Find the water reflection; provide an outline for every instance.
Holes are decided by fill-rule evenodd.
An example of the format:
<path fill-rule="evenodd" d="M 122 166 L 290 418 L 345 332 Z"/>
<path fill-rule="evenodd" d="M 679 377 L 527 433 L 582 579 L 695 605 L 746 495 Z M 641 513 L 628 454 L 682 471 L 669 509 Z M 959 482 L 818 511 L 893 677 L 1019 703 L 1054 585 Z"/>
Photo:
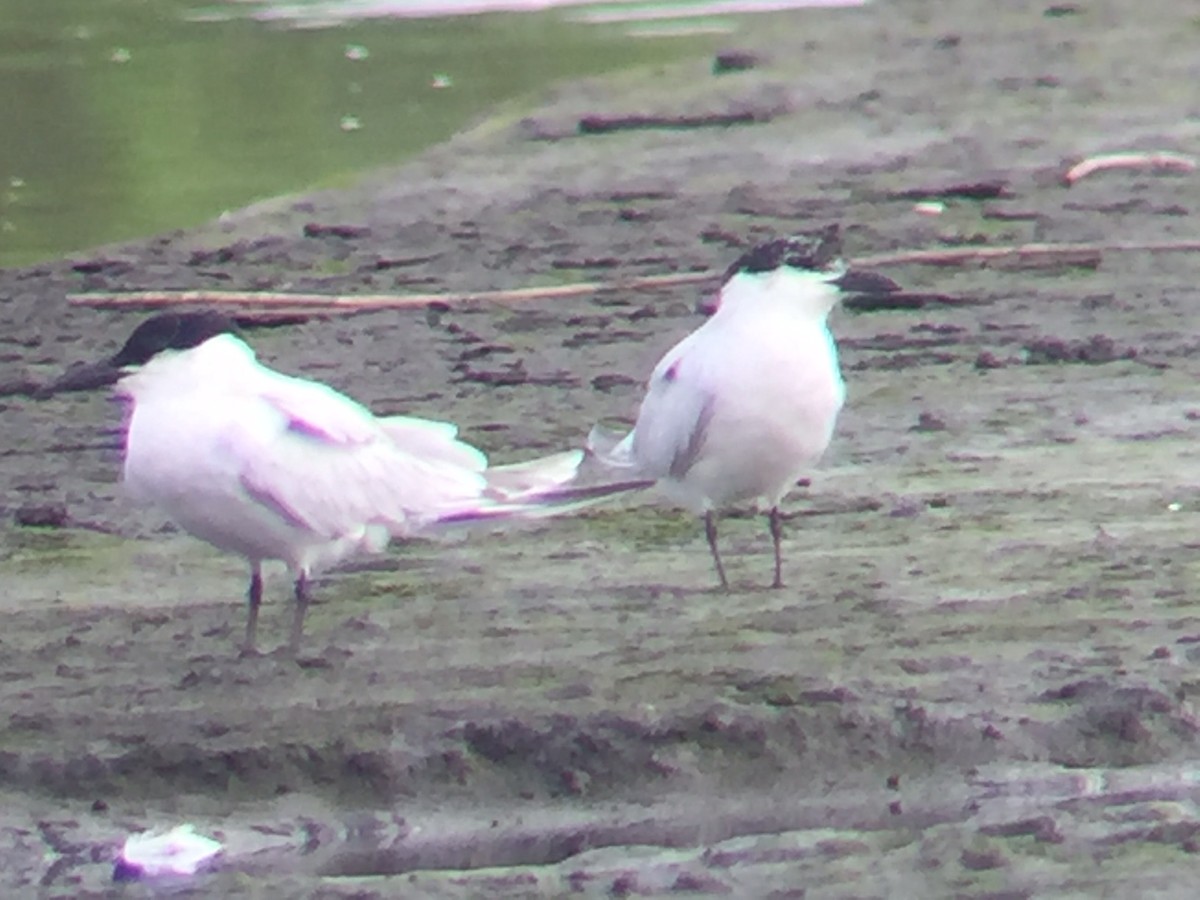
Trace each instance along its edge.
<path fill-rule="evenodd" d="M 705 49 L 699 37 L 633 42 L 617 28 L 567 23 L 558 13 L 364 21 L 331 28 L 283 28 L 227 14 L 230 4 L 203 8 L 178 0 L 0 0 L 0 201 L 0 265 L 20 264 L 89 246 L 193 224 L 260 198 L 328 182 L 346 174 L 392 162 L 448 137 L 500 101 L 532 90 L 551 80 L 660 61 Z M 232 4 L 252 14 L 266 7 Z"/>

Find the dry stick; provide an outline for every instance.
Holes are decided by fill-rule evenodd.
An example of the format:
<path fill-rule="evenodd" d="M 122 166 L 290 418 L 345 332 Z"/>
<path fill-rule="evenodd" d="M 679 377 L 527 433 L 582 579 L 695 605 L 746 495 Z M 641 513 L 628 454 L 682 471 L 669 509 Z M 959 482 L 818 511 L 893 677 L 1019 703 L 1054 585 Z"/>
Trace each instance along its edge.
<path fill-rule="evenodd" d="M 986 264 L 992 262 L 1054 260 L 1066 260 L 1112 252 L 1200 252 L 1200 239 L 1162 242 L 1136 242 L 1116 244 L 1051 244 L 1039 243 L 1005 247 L 965 247 L 929 250 L 905 251 L 860 258 L 853 261 L 853 266 L 871 268 L 892 265 L 910 264 L 915 265 L 959 265 L 975 262 Z"/>
<path fill-rule="evenodd" d="M 649 290 L 714 280 L 718 275 L 710 271 L 648 276 L 602 282 L 588 282 L 554 286 L 446 294 L 356 295 L 339 295 L 238 291 L 173 291 L 161 290 L 118 292 L 96 292 L 67 295 L 70 304 L 97 307 L 142 306 L 164 306 L 176 304 L 203 303 L 264 307 L 278 306 L 304 308 L 310 312 L 341 308 L 357 310 L 423 307 L 438 303 L 451 304 L 474 300 L 501 303 L 579 296 L 618 290 Z"/>
<path fill-rule="evenodd" d="M 1069 187 L 1077 181 L 1094 173 L 1110 169 L 1140 169 L 1147 168 L 1181 172 L 1190 172 L 1197 169 L 1197 160 L 1193 157 L 1183 154 L 1166 151 L 1167 152 L 1122 152 L 1097 155 L 1083 160 L 1072 166 L 1062 176 L 1062 183 Z"/>
<path fill-rule="evenodd" d="M 473 300 L 492 303 L 509 303 L 590 295 L 604 292 L 649 290 L 715 281 L 720 273 L 703 271 L 532 288 L 441 294 L 373 295 L 335 295 L 224 291 L 149 291 L 84 293 L 68 295 L 70 304 L 94 307 L 162 307 L 179 304 L 211 304 L 253 308 L 293 314 L 363 311 L 461 303 Z M 1077 261 L 1108 252 L 1200 252 L 1200 239 L 1165 242 L 1147 242 L 1116 244 L 1032 244 L 1004 247 L 967 247 L 897 252 L 854 259 L 854 267 L 875 268 L 896 265 L 927 265 L 942 266 L 992 263 L 1040 266 L 1050 261 Z"/>

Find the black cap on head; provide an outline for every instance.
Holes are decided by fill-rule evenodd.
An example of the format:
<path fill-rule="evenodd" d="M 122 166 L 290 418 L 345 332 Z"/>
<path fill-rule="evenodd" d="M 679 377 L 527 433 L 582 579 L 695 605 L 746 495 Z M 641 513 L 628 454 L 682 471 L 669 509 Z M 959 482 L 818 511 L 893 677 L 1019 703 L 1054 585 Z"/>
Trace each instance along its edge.
<path fill-rule="evenodd" d="M 742 274 L 769 273 L 784 267 L 800 270 L 828 274 L 827 281 L 845 293 L 861 293 L 874 294 L 894 292 L 901 289 L 897 283 L 883 275 L 847 268 L 842 259 L 841 235 L 839 225 L 834 223 L 818 231 L 803 233 L 787 238 L 780 238 L 761 243 L 746 251 L 729 266 L 722 277 L 721 286 L 713 296 L 702 300 L 697 304 L 698 311 L 710 315 L 720 307 L 721 291 L 735 275 Z"/>
<path fill-rule="evenodd" d="M 121 367 L 144 364 L 159 352 L 166 350 L 184 350 L 196 347 L 213 337 L 227 333 L 237 335 L 239 330 L 233 321 L 219 312 L 206 310 L 197 312 L 158 314 L 141 323 L 111 360 L 112 366 Z"/>
<path fill-rule="evenodd" d="M 44 398 L 63 392 L 91 390 L 110 385 L 119 380 L 125 368 L 144 364 L 159 352 L 170 349 L 183 350 L 196 347 L 213 337 L 226 333 L 237 335 L 238 329 L 234 322 L 222 314 L 214 311 L 158 314 L 142 322 L 132 333 L 117 353 L 98 362 L 75 365 L 57 379 L 40 387 L 36 395 Z"/>
<path fill-rule="evenodd" d="M 723 284 L 738 273 L 760 273 L 774 271 L 784 266 L 802 270 L 827 271 L 839 262 L 841 255 L 841 238 L 839 226 L 835 223 L 817 232 L 805 233 L 787 238 L 780 238 L 759 244 L 744 253 L 727 268 L 722 280 Z"/>

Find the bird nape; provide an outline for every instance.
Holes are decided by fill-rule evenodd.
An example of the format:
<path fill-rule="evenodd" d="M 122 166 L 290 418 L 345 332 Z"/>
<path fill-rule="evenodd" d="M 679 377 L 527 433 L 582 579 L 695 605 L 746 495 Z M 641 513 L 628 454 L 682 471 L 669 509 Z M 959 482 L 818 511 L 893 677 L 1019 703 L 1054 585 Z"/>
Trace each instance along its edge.
<path fill-rule="evenodd" d="M 721 587 L 730 587 L 718 545 L 717 514 L 724 509 L 751 502 L 766 512 L 774 553 L 773 588 L 783 587 L 781 500 L 827 448 L 845 395 L 836 346 L 828 327 L 828 315 L 846 292 L 893 292 L 900 286 L 886 277 L 848 268 L 842 259 L 839 228 L 835 224 L 819 231 L 760 243 L 744 252 L 726 270 L 708 320 L 668 351 L 652 371 L 633 431 L 618 439 L 594 428 L 587 444 L 597 459 L 638 476 L 652 478 L 671 500 L 703 516 L 706 537 Z"/>

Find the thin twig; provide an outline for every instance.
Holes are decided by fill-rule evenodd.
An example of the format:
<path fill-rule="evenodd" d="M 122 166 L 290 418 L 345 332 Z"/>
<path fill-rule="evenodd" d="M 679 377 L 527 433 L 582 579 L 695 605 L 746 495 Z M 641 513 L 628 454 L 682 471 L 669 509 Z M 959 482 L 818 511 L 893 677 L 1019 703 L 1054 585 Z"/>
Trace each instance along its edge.
<path fill-rule="evenodd" d="M 854 260 L 853 265 L 860 268 L 877 268 L 897 265 L 964 266 L 976 265 L 981 267 L 996 266 L 1007 268 L 1044 268 L 1048 266 L 1073 266 L 1082 265 L 1094 268 L 1099 265 L 1105 252 L 1135 250 L 1132 246 L 1107 246 L 1088 244 L 1029 244 L 1017 246 L 997 247 L 972 246 L 911 251 L 875 255 Z M 1188 248 L 1145 245 L 1136 249 L 1191 249 L 1200 250 L 1200 241 L 1193 241 Z"/>
<path fill-rule="evenodd" d="M 1055 258 L 1068 259 L 1072 257 L 1113 252 L 1200 252 L 1200 238 L 1174 241 L 1158 242 L 1049 244 L 1041 243 L 1002 247 L 963 247 L 929 250 L 903 251 L 860 258 L 853 261 L 853 265 L 870 268 L 902 264 L 925 265 L 960 265 L 968 263 L 987 263 L 1008 260 Z"/>
<path fill-rule="evenodd" d="M 1062 176 L 1062 183 L 1069 187 L 1081 179 L 1094 173 L 1111 169 L 1153 169 L 1185 173 L 1195 171 L 1198 165 L 1196 159 L 1188 155 L 1166 151 L 1154 152 L 1135 152 L 1131 151 L 1097 155 L 1083 160 L 1071 166 Z"/>
<path fill-rule="evenodd" d="M 456 293 L 349 295 L 312 294 L 279 292 L 195 290 L 188 291 L 152 290 L 145 291 L 76 293 L 67 296 L 70 304 L 95 307 L 157 307 L 178 304 L 222 304 L 259 307 L 284 306 L 290 313 L 298 310 L 315 311 L 340 308 L 356 310 L 422 307 L 440 303 L 449 305 L 477 300 L 492 303 L 505 303 L 584 296 L 603 292 L 649 290 L 705 282 L 717 278 L 717 272 L 700 271 L 597 282 L 587 282 L 542 287 Z"/>
<path fill-rule="evenodd" d="M 712 282 L 721 276 L 716 271 L 698 271 L 542 287 L 458 293 L 335 295 L 247 291 L 166 291 L 94 292 L 68 295 L 70 304 L 99 308 L 122 307 L 156 308 L 191 304 L 224 305 L 298 315 L 421 307 L 437 304 L 452 305 L 472 301 L 499 304 L 582 296 L 615 291 L 641 291 Z M 1050 244 L 1031 244 L 1001 247 L 967 247 L 893 252 L 854 259 L 851 264 L 862 269 L 904 265 L 957 266 L 971 265 L 1040 268 L 1050 264 L 1095 266 L 1104 253 L 1155 252 L 1200 252 L 1200 239 L 1163 242 Z"/>

